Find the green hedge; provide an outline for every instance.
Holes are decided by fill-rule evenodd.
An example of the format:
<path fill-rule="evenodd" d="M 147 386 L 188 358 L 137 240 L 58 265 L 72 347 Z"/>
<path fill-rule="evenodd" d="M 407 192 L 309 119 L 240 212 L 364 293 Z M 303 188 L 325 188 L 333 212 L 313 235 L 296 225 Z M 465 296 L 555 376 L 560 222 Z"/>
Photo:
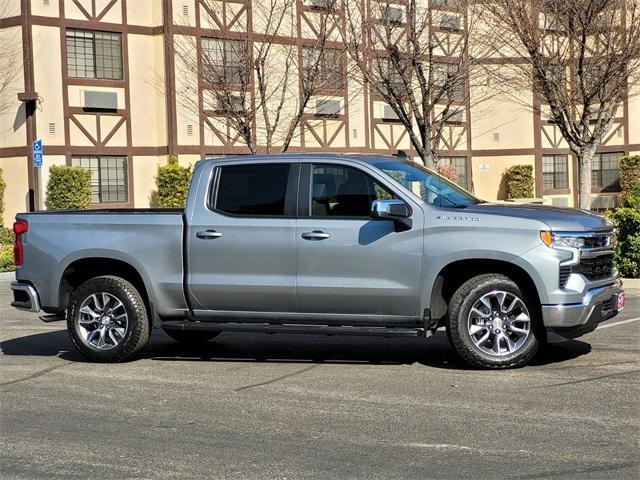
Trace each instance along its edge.
<path fill-rule="evenodd" d="M 0 169 L 0 227 L 4 226 L 4 217 L 3 217 L 5 205 L 4 201 L 4 197 L 6 186 L 6 184 L 3 178 L 2 169 Z"/>
<path fill-rule="evenodd" d="M 505 170 L 504 174 L 503 174 L 507 189 L 508 198 L 532 198 L 534 195 L 534 190 L 533 165 L 515 165 Z"/>
<path fill-rule="evenodd" d="M 169 156 L 167 166 L 159 166 L 157 171 L 156 182 L 158 194 L 158 203 L 161 208 L 185 208 L 187 196 L 192 174 L 192 166 L 184 167 L 179 165 L 177 157 Z"/>
<path fill-rule="evenodd" d="M 87 169 L 79 167 L 63 166 L 54 166 L 50 168 L 49 177 L 49 182 L 47 187 L 46 202 L 47 209 L 54 210 L 86 209 L 90 204 L 92 199 L 91 188 L 91 172 Z"/>
<path fill-rule="evenodd" d="M 13 238 L 14 238 L 12 230 L 8 228 L 2 227 L 0 229 L 0 272 L 4 272 L 13 271 L 15 267 L 13 260 Z"/>
<path fill-rule="evenodd" d="M 611 219 L 614 224 L 618 238 L 616 248 L 615 262 L 623 277 L 632 278 L 640 278 L 640 209 L 635 208 L 623 207 L 607 212 L 607 216 Z"/>
<path fill-rule="evenodd" d="M 619 167 L 620 171 L 620 185 L 623 196 L 624 204 L 629 207 L 640 209 L 640 155 L 621 158 Z"/>

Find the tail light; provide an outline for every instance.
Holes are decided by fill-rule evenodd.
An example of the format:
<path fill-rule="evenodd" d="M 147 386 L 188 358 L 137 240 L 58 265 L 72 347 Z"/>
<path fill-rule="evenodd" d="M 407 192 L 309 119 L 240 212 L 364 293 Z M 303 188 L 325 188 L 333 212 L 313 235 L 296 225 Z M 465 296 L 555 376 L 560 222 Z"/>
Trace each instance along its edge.
<path fill-rule="evenodd" d="M 28 222 L 25 220 L 17 220 L 13 226 L 13 230 L 15 238 L 14 243 L 14 261 L 16 266 L 23 264 L 24 257 L 24 253 L 21 235 L 28 231 Z"/>

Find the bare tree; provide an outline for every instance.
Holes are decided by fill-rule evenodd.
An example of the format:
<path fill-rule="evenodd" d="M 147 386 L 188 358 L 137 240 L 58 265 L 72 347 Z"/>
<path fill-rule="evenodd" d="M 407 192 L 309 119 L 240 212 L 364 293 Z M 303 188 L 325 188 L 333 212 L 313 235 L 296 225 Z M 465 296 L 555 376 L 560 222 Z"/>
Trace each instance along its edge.
<path fill-rule="evenodd" d="M 464 114 L 470 98 L 469 82 L 477 54 L 471 49 L 470 40 L 481 6 L 465 0 L 407 0 L 403 2 L 384 0 L 360 0 L 347 3 L 347 18 L 344 38 L 350 58 L 357 65 L 361 82 L 391 107 L 407 131 L 413 147 L 425 165 L 433 169 L 436 165 L 444 128 L 450 122 Z"/>
<path fill-rule="evenodd" d="M 202 98 L 203 119 L 220 136 L 238 136 L 252 153 L 257 153 L 259 146 L 269 153 L 275 150 L 283 152 L 289 148 L 311 99 L 332 80 L 328 73 L 339 59 L 327 52 L 335 51 L 335 43 L 329 39 L 335 27 L 335 0 L 327 0 L 318 11 L 315 35 L 304 40 L 302 50 L 294 40 L 298 36 L 296 22 L 296 0 L 266 0 L 251 3 L 251 15 L 228 30 L 221 30 L 218 24 L 208 25 L 213 30 L 220 30 L 214 38 L 193 38 L 190 42 L 175 45 L 176 55 L 189 70 L 196 73 L 203 92 L 196 92 L 194 85 L 178 91 L 179 101 L 192 106 L 195 99 Z M 213 18 L 217 2 L 212 0 L 204 3 Z M 210 117 L 216 118 L 218 123 L 208 122 Z"/>
<path fill-rule="evenodd" d="M 532 86 L 535 93 L 548 110 L 549 121 L 556 125 L 578 161 L 579 208 L 589 209 L 591 204 L 591 163 L 597 149 L 611 128 L 622 103 L 637 80 L 640 64 L 640 0 L 495 0 L 488 3 L 493 37 L 509 47 L 501 50 L 509 71 L 507 84 L 509 88 L 530 90 Z"/>
<path fill-rule="evenodd" d="M 19 90 L 15 88 L 14 81 L 21 70 L 22 62 L 22 54 L 20 36 L 19 34 L 10 34 L 6 31 L 2 31 L 0 39 L 0 113 L 8 110 L 11 106 L 16 104 L 16 99 L 15 95 Z M 7 0 L 0 0 L 0 19 L 15 15 L 19 13 L 14 11 L 15 7 L 14 3 Z"/>

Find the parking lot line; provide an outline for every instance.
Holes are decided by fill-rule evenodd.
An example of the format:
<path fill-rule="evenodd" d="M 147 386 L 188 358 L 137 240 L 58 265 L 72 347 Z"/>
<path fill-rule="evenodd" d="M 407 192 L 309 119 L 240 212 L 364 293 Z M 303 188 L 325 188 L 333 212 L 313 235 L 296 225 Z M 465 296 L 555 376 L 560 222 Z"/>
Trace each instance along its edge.
<path fill-rule="evenodd" d="M 609 324 L 608 324 L 598 327 L 598 329 L 602 329 L 612 327 L 629 323 L 634 322 L 640 320 L 640 317 L 636 317 L 638 318 L 634 318 L 621 321 Z"/>

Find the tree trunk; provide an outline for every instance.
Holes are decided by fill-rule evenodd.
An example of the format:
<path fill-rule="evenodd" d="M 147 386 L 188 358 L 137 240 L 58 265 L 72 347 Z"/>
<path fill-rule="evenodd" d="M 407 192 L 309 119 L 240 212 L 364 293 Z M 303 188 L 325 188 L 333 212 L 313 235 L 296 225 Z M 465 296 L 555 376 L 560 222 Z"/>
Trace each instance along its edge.
<path fill-rule="evenodd" d="M 592 185 L 591 166 L 596 150 L 595 146 L 589 146 L 581 149 L 579 154 L 577 155 L 578 165 L 578 196 L 579 200 L 578 204 L 579 208 L 587 210 L 591 209 L 591 191 Z"/>
<path fill-rule="evenodd" d="M 434 159 L 433 152 L 429 149 L 425 149 L 427 150 L 420 151 L 418 152 L 423 163 L 426 167 L 434 171 L 436 167 Z"/>

